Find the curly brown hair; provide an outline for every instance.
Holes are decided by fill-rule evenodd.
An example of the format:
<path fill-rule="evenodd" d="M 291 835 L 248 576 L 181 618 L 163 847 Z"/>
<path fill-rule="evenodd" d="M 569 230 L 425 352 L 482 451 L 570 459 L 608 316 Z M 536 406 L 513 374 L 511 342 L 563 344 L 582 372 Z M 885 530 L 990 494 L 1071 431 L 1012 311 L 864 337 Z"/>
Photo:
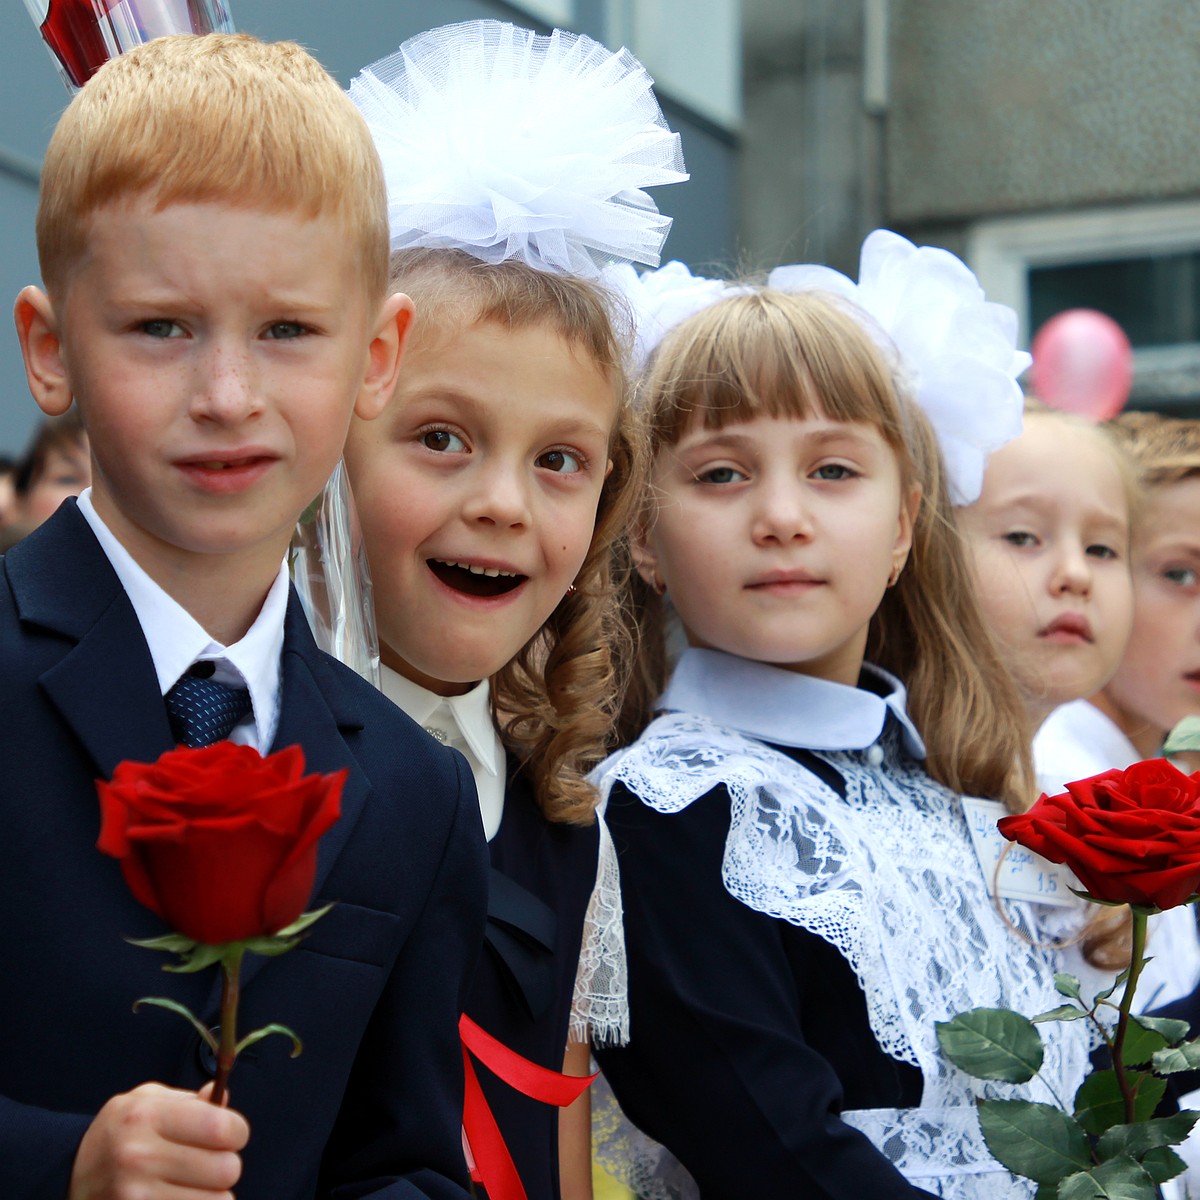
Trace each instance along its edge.
<path fill-rule="evenodd" d="M 632 659 L 631 628 L 626 618 L 628 573 L 616 565 L 628 558 L 615 550 L 626 534 L 643 487 L 645 471 L 644 440 L 629 399 L 625 369 L 629 321 L 618 300 L 592 281 L 539 271 L 516 259 L 490 265 L 454 249 L 423 248 L 396 252 L 392 260 L 392 283 L 415 298 L 417 310 L 412 337 L 443 326 L 450 320 L 491 321 L 513 329 L 545 324 L 589 356 L 611 381 L 619 404 L 609 449 L 612 467 L 602 487 L 592 539 L 574 587 L 511 662 L 491 677 L 493 715 L 505 745 L 531 780 L 539 807 L 549 821 L 586 825 L 592 823 L 599 796 L 585 776 L 615 744 L 616 719 Z"/>

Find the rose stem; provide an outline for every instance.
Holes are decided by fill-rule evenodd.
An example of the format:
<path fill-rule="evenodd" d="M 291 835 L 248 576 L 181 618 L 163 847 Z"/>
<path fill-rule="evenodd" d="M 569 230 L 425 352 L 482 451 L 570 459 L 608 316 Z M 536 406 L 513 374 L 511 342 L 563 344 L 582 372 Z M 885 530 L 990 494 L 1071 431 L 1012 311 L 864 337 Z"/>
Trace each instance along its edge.
<path fill-rule="evenodd" d="M 1144 956 L 1147 934 L 1147 915 L 1131 905 L 1132 929 L 1132 942 L 1129 974 L 1120 1003 L 1117 1029 L 1112 1048 L 1113 1067 L 1124 1102 L 1125 1123 L 1132 1123 L 1134 1119 L 1134 1096 L 1126 1074 L 1123 1058 L 1123 1052 L 1131 1005 L 1137 982 L 1144 964 Z"/>
<path fill-rule="evenodd" d="M 236 950 L 231 950 L 221 959 L 222 985 L 220 1016 L 220 1035 L 217 1059 L 217 1067 L 211 1099 L 212 1104 L 223 1105 L 228 1089 L 228 1081 L 236 1056 L 240 966 L 244 951 L 240 944 Z"/>

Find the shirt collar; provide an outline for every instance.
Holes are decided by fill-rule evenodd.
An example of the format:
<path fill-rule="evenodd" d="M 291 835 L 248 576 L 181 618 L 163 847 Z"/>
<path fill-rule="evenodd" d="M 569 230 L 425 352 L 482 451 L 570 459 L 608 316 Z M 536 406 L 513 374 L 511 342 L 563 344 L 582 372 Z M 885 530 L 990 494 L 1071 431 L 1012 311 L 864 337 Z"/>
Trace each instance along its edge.
<path fill-rule="evenodd" d="M 702 714 L 727 727 L 774 745 L 820 750 L 860 750 L 878 741 L 890 714 L 900 725 L 906 750 L 913 758 L 925 757 L 925 744 L 905 711 L 906 690 L 899 680 L 872 664 L 864 664 L 863 673 L 879 684 L 882 695 L 863 687 L 851 687 L 712 650 L 689 648 L 681 656 L 659 705 L 666 709 Z"/>
<path fill-rule="evenodd" d="M 78 508 L 92 529 L 131 602 L 147 643 L 163 696 L 195 661 L 213 661 L 218 665 L 213 677 L 220 682 L 249 688 L 259 750 L 265 754 L 271 748 L 278 719 L 280 670 L 289 587 L 287 568 L 283 563 L 253 624 L 239 641 L 227 647 L 212 638 L 194 618 L 150 577 L 106 525 L 91 503 L 89 488 L 78 497 Z"/>
<path fill-rule="evenodd" d="M 415 683 L 386 666 L 381 666 L 381 683 L 384 694 L 408 714 L 414 721 L 428 729 L 434 729 L 452 739 L 457 738 L 466 744 L 478 765 L 491 776 L 500 777 L 505 763 L 504 749 L 490 711 L 490 688 L 488 680 L 483 680 L 468 692 L 458 696 L 441 696 Z"/>

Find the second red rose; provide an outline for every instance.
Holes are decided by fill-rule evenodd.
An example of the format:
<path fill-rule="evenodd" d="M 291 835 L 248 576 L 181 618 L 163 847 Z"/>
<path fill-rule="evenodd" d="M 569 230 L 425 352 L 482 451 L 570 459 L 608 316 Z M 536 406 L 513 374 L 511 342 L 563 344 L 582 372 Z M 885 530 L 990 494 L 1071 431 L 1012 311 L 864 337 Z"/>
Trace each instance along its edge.
<path fill-rule="evenodd" d="M 1066 793 L 1042 796 L 1028 812 L 999 820 L 999 832 L 1050 860 L 1067 865 L 1094 899 L 1165 910 L 1186 903 L 1200 891 L 1200 779 L 1183 773 L 1163 759 L 1155 759 L 1068 784 Z"/>

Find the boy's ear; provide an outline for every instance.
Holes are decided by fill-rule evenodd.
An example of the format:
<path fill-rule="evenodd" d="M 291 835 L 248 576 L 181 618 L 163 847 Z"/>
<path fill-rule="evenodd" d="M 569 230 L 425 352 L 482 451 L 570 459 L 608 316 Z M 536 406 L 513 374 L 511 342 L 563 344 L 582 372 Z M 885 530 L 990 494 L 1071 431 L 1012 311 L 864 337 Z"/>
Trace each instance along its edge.
<path fill-rule="evenodd" d="M 38 406 L 47 416 L 59 416 L 71 407 L 73 395 L 63 356 L 59 323 L 50 298 L 43 290 L 31 285 L 22 289 L 15 302 L 14 317 L 30 390 Z"/>
<path fill-rule="evenodd" d="M 366 373 L 355 404 L 354 414 L 361 419 L 370 420 L 380 415 L 393 395 L 396 385 L 405 342 L 412 320 L 414 309 L 412 300 L 404 293 L 393 293 L 384 303 L 368 352 Z"/>

